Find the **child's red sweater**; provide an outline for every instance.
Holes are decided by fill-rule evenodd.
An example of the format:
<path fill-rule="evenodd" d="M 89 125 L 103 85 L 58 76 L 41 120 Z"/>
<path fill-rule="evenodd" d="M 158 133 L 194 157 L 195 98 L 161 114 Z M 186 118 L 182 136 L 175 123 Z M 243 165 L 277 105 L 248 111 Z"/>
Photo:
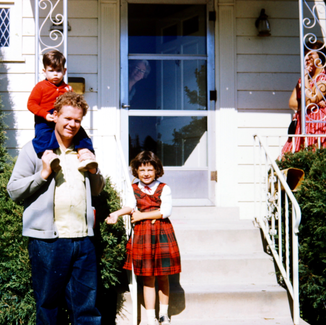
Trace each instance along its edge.
<path fill-rule="evenodd" d="M 67 92 L 72 91 L 72 87 L 68 85 L 62 81 L 59 86 L 52 83 L 47 80 L 43 80 L 35 85 L 30 95 L 28 100 L 27 107 L 30 111 L 36 115 L 46 118 L 46 116 L 53 107 L 57 97 Z"/>

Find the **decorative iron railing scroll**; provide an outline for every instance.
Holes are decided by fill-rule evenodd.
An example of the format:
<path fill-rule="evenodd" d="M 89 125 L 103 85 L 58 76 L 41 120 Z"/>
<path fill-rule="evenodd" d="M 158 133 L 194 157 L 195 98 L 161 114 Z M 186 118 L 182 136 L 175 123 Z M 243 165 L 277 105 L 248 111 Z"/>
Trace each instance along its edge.
<path fill-rule="evenodd" d="M 58 50 L 63 53 L 67 59 L 68 20 L 68 0 L 35 0 L 35 76 L 36 78 L 35 82 L 39 82 L 39 74 L 41 58 L 42 55 L 50 50 Z M 45 17 L 43 21 L 40 21 L 40 12 L 43 13 Z M 65 82 L 67 82 L 67 75 L 65 75 Z"/>
<path fill-rule="evenodd" d="M 266 144 L 262 140 L 260 136 L 254 135 L 254 188 L 255 198 L 254 202 L 255 212 L 255 221 L 261 229 L 268 246 L 268 250 L 272 254 L 276 264 L 280 273 L 280 279 L 284 283 L 291 298 L 293 320 L 293 324 L 298 325 L 300 317 L 299 300 L 299 261 L 298 230 L 301 219 L 301 210 L 283 174 L 278 167 Z"/>
<path fill-rule="evenodd" d="M 325 45 L 326 29 L 326 7 L 324 1 L 311 1 L 299 0 L 300 41 L 301 71 L 301 90 L 305 89 L 305 91 L 301 91 L 301 108 L 304 114 L 301 114 L 301 134 L 310 134 L 313 132 L 306 131 L 312 129 L 305 126 L 308 124 L 319 123 L 326 124 L 326 77 L 325 73 L 326 63 L 326 49 Z M 312 66 L 317 70 L 316 74 L 310 70 Z M 314 128 L 321 128 L 324 126 L 317 126 Z"/>

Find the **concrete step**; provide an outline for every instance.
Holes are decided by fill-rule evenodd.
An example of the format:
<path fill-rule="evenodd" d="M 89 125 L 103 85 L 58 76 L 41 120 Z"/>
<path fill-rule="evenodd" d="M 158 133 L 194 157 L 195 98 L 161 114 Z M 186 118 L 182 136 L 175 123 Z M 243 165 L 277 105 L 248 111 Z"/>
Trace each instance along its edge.
<path fill-rule="evenodd" d="M 287 293 L 283 288 L 278 285 L 263 284 L 257 285 L 217 285 L 209 283 L 205 285 L 187 285 L 171 288 L 170 309 L 171 314 L 177 319 L 182 310 L 182 319 L 191 319 L 196 315 L 200 315 L 200 318 L 212 319 L 227 318 L 231 318 L 235 317 L 240 318 L 265 317 L 273 317 L 276 315 L 279 317 L 290 317 L 290 313 L 288 305 Z M 184 306 L 188 306 L 183 311 Z"/>
<path fill-rule="evenodd" d="M 174 207 L 171 220 L 174 227 L 181 254 L 182 273 L 170 277 L 170 302 L 169 312 L 174 325 L 214 324 L 225 325 L 294 325 L 291 318 L 287 291 L 277 284 L 273 262 L 271 257 L 264 253 L 260 230 L 254 226 L 251 220 L 240 220 L 238 208 L 194 207 Z M 124 309 L 117 319 L 117 325 L 132 325 L 132 306 L 130 294 L 126 292 L 123 296 L 124 302 Z M 142 295 L 142 287 L 140 282 L 139 287 L 139 301 L 138 312 L 140 325 L 146 325 L 146 318 Z"/>
<path fill-rule="evenodd" d="M 192 206 L 194 207 L 173 207 L 172 218 L 185 219 L 189 220 L 190 219 L 203 219 L 207 220 L 212 219 L 217 219 L 217 218 L 233 220 L 239 219 L 239 207 L 198 207 Z"/>
<path fill-rule="evenodd" d="M 203 319 L 210 321 L 238 318 L 244 319 L 259 318 L 273 319 L 275 317 L 291 319 L 288 303 L 287 293 L 283 288 L 278 285 L 263 284 L 257 285 L 216 285 L 209 283 L 205 285 L 194 285 L 175 286 L 171 285 L 169 312 L 173 320 L 184 320 Z M 125 304 L 125 312 L 118 318 L 117 325 L 124 325 L 131 321 L 131 316 L 130 314 L 132 309 L 130 293 L 124 294 Z M 140 315 L 141 319 L 146 319 L 141 290 L 139 291 Z"/>
<path fill-rule="evenodd" d="M 182 257 L 186 254 L 200 254 L 204 252 L 208 254 L 248 254 L 263 251 L 262 241 L 261 239 L 260 230 L 256 228 L 251 224 L 250 227 L 234 229 L 222 228 L 218 228 L 213 225 L 202 227 L 197 227 L 191 224 L 183 225 L 172 222 Z"/>
<path fill-rule="evenodd" d="M 170 277 L 170 282 L 173 283 L 180 280 L 181 285 L 189 283 L 206 284 L 204 283 L 221 284 L 233 284 L 237 283 L 242 284 L 275 284 L 276 279 L 274 266 L 272 261 L 272 257 L 262 252 L 253 254 L 221 255 L 191 255 L 189 254 L 181 255 L 182 261 L 182 271 L 180 275 L 174 275 Z"/>

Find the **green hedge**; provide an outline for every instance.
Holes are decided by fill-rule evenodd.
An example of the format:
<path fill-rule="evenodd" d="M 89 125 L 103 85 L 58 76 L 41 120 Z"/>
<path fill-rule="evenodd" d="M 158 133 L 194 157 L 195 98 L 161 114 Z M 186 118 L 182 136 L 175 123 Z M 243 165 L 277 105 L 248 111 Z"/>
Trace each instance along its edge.
<path fill-rule="evenodd" d="M 299 190 L 295 195 L 301 208 L 302 214 L 299 236 L 299 269 L 300 303 L 301 315 L 308 323 L 316 325 L 321 325 L 326 323 L 326 149 L 316 150 L 309 149 L 292 154 L 288 152 L 278 164 L 281 169 L 292 167 L 304 169 L 305 174 L 305 178 Z"/>
<path fill-rule="evenodd" d="M 31 282 L 31 269 L 27 250 L 28 238 L 22 236 L 22 217 L 23 209 L 22 205 L 14 202 L 9 197 L 6 187 L 12 171 L 13 163 L 2 163 L 3 168 L 3 172 L 0 172 L 0 231 L 1 235 L 0 248 L 0 324 L 26 324 L 30 325 L 35 324 L 35 304 Z M 115 317 L 116 295 L 114 288 L 121 282 L 122 271 L 122 266 L 125 256 L 125 251 L 126 239 L 124 227 L 122 220 L 113 226 L 109 226 L 104 223 L 104 219 L 110 212 L 119 208 L 120 199 L 116 192 L 111 185 L 109 179 L 107 179 L 105 188 L 99 196 L 93 199 L 93 203 L 97 211 L 96 244 L 99 263 L 99 308 L 103 315 L 103 320 L 113 321 Z M 63 310 L 60 316 L 62 319 L 59 324 L 69 324 L 66 312 Z"/>

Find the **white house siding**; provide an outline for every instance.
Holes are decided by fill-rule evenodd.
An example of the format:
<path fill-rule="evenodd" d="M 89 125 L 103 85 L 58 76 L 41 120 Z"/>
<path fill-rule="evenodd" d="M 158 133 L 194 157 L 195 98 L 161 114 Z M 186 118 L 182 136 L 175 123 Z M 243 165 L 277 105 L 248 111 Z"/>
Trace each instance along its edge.
<path fill-rule="evenodd" d="M 216 57 L 216 88 L 218 92 L 218 100 L 216 104 L 214 132 L 218 181 L 216 185 L 216 206 L 240 206 L 241 218 L 253 218 L 253 134 L 258 133 L 264 135 L 284 135 L 284 140 L 274 142 L 274 153 L 276 158 L 278 148 L 285 141 L 287 129 L 292 117 L 288 104 L 290 94 L 299 76 L 299 49 L 298 4 L 297 0 L 250 1 L 246 0 L 215 0 L 215 6 L 217 14 L 215 47 Z M 90 111 L 83 122 L 84 128 L 95 137 L 93 139 L 101 168 L 106 175 L 114 175 L 118 164 L 113 151 L 114 135 L 119 138 L 122 131 L 120 127 L 119 94 L 120 76 L 120 2 L 103 0 L 68 0 L 69 23 L 72 28 L 68 35 L 68 76 L 84 77 L 86 81 L 86 90 L 85 97 L 90 105 Z M 34 76 L 34 44 L 35 40 L 34 21 L 34 0 L 15 0 L 17 7 L 15 22 L 21 18 L 21 42 L 12 62 L 6 62 L 0 66 L 0 92 L 8 115 L 6 119 L 8 126 L 8 149 L 11 154 L 16 155 L 19 148 L 34 136 L 33 114 L 26 109 L 27 99 L 35 83 Z M 273 36 L 262 38 L 257 36 L 255 22 L 262 8 L 266 10 L 271 26 Z"/>
<path fill-rule="evenodd" d="M 118 1 L 79 0 L 68 0 L 68 20 L 71 30 L 68 35 L 68 47 L 67 72 L 69 77 L 85 77 L 85 87 L 86 91 L 84 95 L 90 107 L 89 112 L 83 120 L 83 126 L 89 134 L 94 134 L 94 145 L 100 160 L 108 162 L 101 168 L 107 176 L 110 172 L 110 163 L 112 166 L 112 159 L 105 159 L 109 141 L 119 131 L 116 111 L 119 101 L 119 22 Z M 16 24 L 21 20 L 21 47 L 20 51 L 13 60 L 3 62 L 0 67 L 0 90 L 6 115 L 7 133 L 8 138 L 7 145 L 10 154 L 17 155 L 20 148 L 34 136 L 34 118 L 32 113 L 28 111 L 26 106 L 28 97 L 35 84 L 35 37 L 34 0 L 16 0 L 12 6 L 22 10 L 14 12 L 15 16 L 11 16 L 11 23 Z M 50 44 L 48 34 L 50 23 L 48 22 L 42 30 L 42 39 L 45 43 Z M 47 12 L 40 10 L 40 26 Z M 100 30 L 101 20 L 105 27 Z M 101 36 L 104 40 L 101 47 L 100 41 Z M 55 12 L 62 12 L 61 7 Z M 101 51 L 104 47 L 104 51 L 101 57 Z M 100 134 L 106 138 L 97 136 Z"/>
<path fill-rule="evenodd" d="M 10 154 L 16 155 L 18 149 L 34 136 L 34 118 L 32 113 L 28 111 L 26 106 L 28 97 L 35 84 L 35 34 L 34 11 L 34 0 L 20 0 L 22 4 L 22 10 L 21 17 L 11 17 L 13 25 L 17 20 L 22 19 L 22 51 L 21 55 L 25 60 L 22 62 L 4 63 L 1 67 L 1 80 L 6 82 L 1 82 L 1 93 L 7 115 L 7 123 L 9 127 L 7 132 L 8 138 L 8 147 Z M 94 112 L 97 108 L 97 93 L 93 93 L 89 91 L 90 87 L 97 91 L 97 55 L 98 49 L 97 24 L 97 1 L 73 1 L 69 0 L 69 23 L 72 29 L 69 33 L 69 47 L 67 67 L 69 76 L 75 76 L 84 77 L 86 81 L 86 92 L 85 96 L 90 106 L 90 112 L 82 123 L 85 129 L 89 131 L 94 129 Z M 46 32 L 49 31 L 49 24 L 47 24 L 42 33 L 42 37 L 47 43 L 47 36 Z M 40 14 L 42 22 L 44 14 L 41 10 Z"/>
<path fill-rule="evenodd" d="M 272 152 L 276 159 L 280 147 L 282 147 L 286 140 L 287 129 L 292 117 L 292 112 L 288 107 L 288 101 L 291 93 L 300 75 L 298 1 L 240 1 L 236 2 L 235 14 L 236 26 L 236 67 L 237 101 L 238 114 L 237 119 L 237 159 L 238 163 L 237 178 L 237 196 L 242 218 L 252 218 L 254 193 L 253 188 L 254 173 L 253 168 L 253 134 L 268 135 L 285 135 L 282 139 L 271 138 L 269 144 L 273 145 Z M 266 9 L 271 28 L 271 37 L 258 37 L 255 22 L 262 8 Z"/>

